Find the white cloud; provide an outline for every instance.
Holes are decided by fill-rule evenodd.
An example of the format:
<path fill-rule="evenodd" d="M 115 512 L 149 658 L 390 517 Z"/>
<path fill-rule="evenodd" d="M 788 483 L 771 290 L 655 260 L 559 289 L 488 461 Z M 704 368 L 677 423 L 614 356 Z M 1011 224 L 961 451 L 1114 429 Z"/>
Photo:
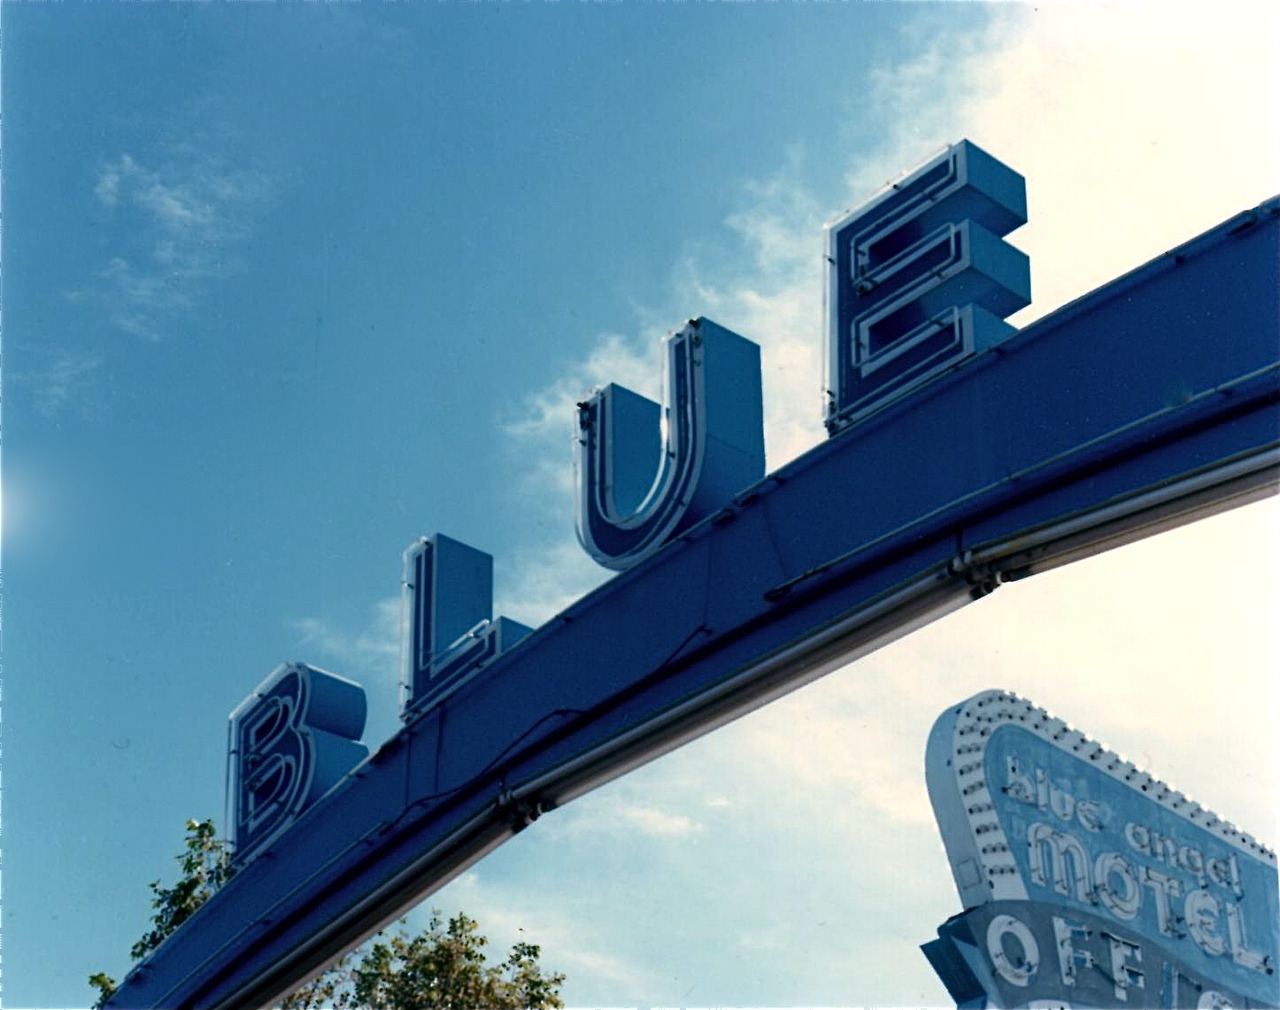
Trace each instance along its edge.
<path fill-rule="evenodd" d="M 662 363 L 660 343 L 653 339 L 657 333 L 648 333 L 638 337 L 628 337 L 614 333 L 600 334 L 595 346 L 588 351 L 585 359 L 560 377 L 551 385 L 531 395 L 524 404 L 523 415 L 509 420 L 503 425 L 507 433 L 516 437 L 567 438 L 574 415 L 574 405 L 594 388 L 615 382 L 648 396 L 658 396 Z"/>
<path fill-rule="evenodd" d="M 658 839 L 672 839 L 693 836 L 704 830 L 704 825 L 693 817 L 671 810 L 668 805 L 657 802 L 639 803 L 629 800 L 625 792 L 611 795 L 594 806 L 590 817 L 576 816 L 571 807 L 568 816 L 557 818 L 547 825 L 547 833 L 553 837 L 570 838 L 595 837 L 634 838 L 643 836 Z"/>
<path fill-rule="evenodd" d="M 401 600 L 397 597 L 388 597 L 376 602 L 363 627 L 352 630 L 318 618 L 308 617 L 290 622 L 289 628 L 299 634 L 295 647 L 306 652 L 299 659 L 350 678 L 364 686 L 370 712 L 363 740 L 375 747 L 399 729 L 399 692 L 390 688 L 400 683 Z"/>
<path fill-rule="evenodd" d="M 220 154 L 190 145 L 156 156 L 149 162 L 126 153 L 101 166 L 93 190 L 104 215 L 113 253 L 98 274 L 96 283 L 69 296 L 80 300 L 90 295 L 103 303 L 110 323 L 117 329 L 143 339 L 158 340 L 164 337 L 182 316 L 201 300 L 210 282 L 237 269 L 236 248 L 249 234 L 270 192 L 266 176 L 254 168 L 228 165 Z"/>
<path fill-rule="evenodd" d="M 495 611 L 536 627 L 564 609 L 600 584 L 610 575 L 591 560 L 570 533 L 558 539 L 549 539 L 515 553 L 508 563 L 505 558 L 499 574 L 500 581 L 496 594 Z M 550 496 L 549 505 L 560 507 L 556 517 L 563 524 L 571 509 L 572 491 L 568 490 L 559 495 Z M 569 470 L 565 452 L 560 460 L 559 469 Z"/>
<path fill-rule="evenodd" d="M 209 201 L 209 195 L 197 195 L 192 185 L 168 185 L 156 179 L 136 190 L 135 199 L 137 204 L 148 211 L 157 225 L 171 233 L 180 234 L 194 230 L 206 232 L 215 228 L 217 220 L 215 209 Z M 174 257 L 174 248 L 171 242 L 157 247 L 157 256 L 163 261 L 171 261 Z M 209 180 L 203 180 L 204 186 L 208 186 Z"/>
<path fill-rule="evenodd" d="M 966 77 L 984 79 L 982 90 L 946 122 L 949 140 L 966 133 L 1027 177 L 1030 222 L 1014 239 L 1032 257 L 1034 305 L 1014 320 L 1024 323 L 1275 194 L 1280 185 L 1280 72 L 1273 57 L 1273 42 L 1280 30 L 1280 10 L 1273 5 L 1177 5 L 1172 9 L 1144 4 L 1046 5 L 1024 14 L 1010 43 L 1000 45 L 995 59 L 977 53 Z"/>
<path fill-rule="evenodd" d="M 384 683 L 390 680 L 394 682 L 399 677 L 401 604 L 399 597 L 389 597 L 377 602 L 366 626 L 354 632 L 337 628 L 317 618 L 304 618 L 291 622 L 291 627 L 301 634 L 298 644 L 316 649 L 323 656 L 338 660 L 344 665 L 357 668 L 365 675 Z"/>
<path fill-rule="evenodd" d="M 113 209 L 119 204 L 119 194 L 122 174 L 129 172 L 133 169 L 133 160 L 127 155 L 123 155 L 117 164 L 104 166 L 101 170 L 98 181 L 94 190 L 95 195 L 104 206 Z"/>
<path fill-rule="evenodd" d="M 457 906 L 481 923 L 483 932 L 490 940 L 490 950 L 495 955 L 510 948 L 516 942 L 536 942 L 542 950 L 541 963 L 546 971 L 564 971 L 570 978 L 589 979 L 594 986 L 613 992 L 651 992 L 656 980 L 648 976 L 644 969 L 622 956 L 609 953 L 601 944 L 586 919 L 564 908 L 563 895 L 547 896 L 534 887 L 516 890 L 491 884 L 487 872 L 473 870 L 460 877 L 410 915 L 410 927 L 422 928 L 428 908 Z"/>
<path fill-rule="evenodd" d="M 691 818 L 682 814 L 665 812 L 656 808 L 644 806 L 623 808 L 622 815 L 628 823 L 641 833 L 656 836 L 677 837 L 695 834 L 701 830 L 701 826 Z"/>
<path fill-rule="evenodd" d="M 9 379 L 29 388 L 36 408 L 43 417 L 53 418 L 72 408 L 87 415 L 87 394 L 94 384 L 103 364 L 102 357 L 94 354 L 65 351 L 55 351 L 49 364 L 10 374 Z"/>

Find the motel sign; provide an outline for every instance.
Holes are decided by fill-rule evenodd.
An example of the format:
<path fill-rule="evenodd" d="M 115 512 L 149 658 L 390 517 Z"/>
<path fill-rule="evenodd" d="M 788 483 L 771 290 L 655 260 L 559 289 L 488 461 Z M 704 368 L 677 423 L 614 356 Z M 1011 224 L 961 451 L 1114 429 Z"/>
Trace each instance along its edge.
<path fill-rule="evenodd" d="M 965 912 L 949 920 L 923 949 L 960 1007 L 1054 1005 L 1106 1007 L 1219 1008 L 1280 1007 L 1280 890 L 1274 853 L 1245 833 L 1026 700 L 991 689 L 947 710 L 936 722 L 927 745 L 926 774 L 930 797 Z"/>
<path fill-rule="evenodd" d="M 270 1004 L 550 810 L 996 589 L 1001 585 L 1273 493 L 1280 468 L 1280 200 L 1269 200 L 1018 331 L 1002 320 L 1030 298 L 1026 258 L 1003 238 L 1026 218 L 1023 179 L 967 140 L 951 147 L 827 229 L 828 440 L 774 473 L 764 472 L 758 347 L 708 319 L 693 319 L 669 340 L 665 404 L 613 385 L 578 407 L 577 534 L 587 552 L 618 575 L 534 630 L 492 613 L 492 558 L 441 533 L 415 541 L 404 557 L 405 635 L 403 728 L 386 741 L 362 743 L 364 694 L 351 679 L 298 662 L 282 665 L 232 714 L 230 762 L 236 875 L 123 981 L 108 1007 L 229 1008 Z M 1022 905 L 975 905 L 968 931 L 994 928 L 1011 954 L 1023 935 L 1044 949 L 1058 917 L 1087 929 L 1091 910 L 1054 911 L 1030 892 Z M 1188 946 L 1167 952 L 1189 979 L 1220 985 Z M 1104 878 L 1124 906 L 1124 871 L 1113 860 Z M 1214 937 L 1232 936 L 1224 896 L 1210 892 L 1222 917 Z M 1122 942 L 1143 943 L 1145 936 L 1119 930 Z"/>

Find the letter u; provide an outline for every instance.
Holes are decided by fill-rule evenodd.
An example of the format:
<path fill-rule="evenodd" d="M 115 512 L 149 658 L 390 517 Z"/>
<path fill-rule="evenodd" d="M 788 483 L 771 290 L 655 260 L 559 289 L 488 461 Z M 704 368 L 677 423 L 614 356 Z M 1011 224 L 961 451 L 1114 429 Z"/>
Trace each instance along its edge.
<path fill-rule="evenodd" d="M 735 494 L 764 475 L 764 457 L 760 352 L 756 344 L 702 317 L 687 324 L 668 339 L 666 414 L 658 404 L 614 383 L 597 391 L 579 407 L 576 465 L 577 510 L 576 527 L 580 543 L 597 563 L 614 570 L 626 570 L 653 555 L 672 538 L 727 504 Z"/>

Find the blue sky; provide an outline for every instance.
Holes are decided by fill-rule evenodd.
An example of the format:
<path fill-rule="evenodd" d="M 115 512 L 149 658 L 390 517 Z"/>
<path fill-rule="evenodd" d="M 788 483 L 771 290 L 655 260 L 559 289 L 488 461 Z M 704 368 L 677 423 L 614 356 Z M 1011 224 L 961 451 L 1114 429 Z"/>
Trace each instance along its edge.
<path fill-rule="evenodd" d="M 10 3 L 3 4 L 4 278 L 4 1002 L 14 1008 L 86 1006 L 91 971 L 125 972 L 128 948 L 147 923 L 147 882 L 171 876 L 186 817 L 222 817 L 225 715 L 281 661 L 300 658 L 364 683 L 374 745 L 395 729 L 399 556 L 414 536 L 441 531 L 495 554 L 499 610 L 537 624 L 604 578 L 572 539 L 569 442 L 574 400 L 607 380 L 657 393 L 661 334 L 702 313 L 763 344 L 770 468 L 821 440 L 821 224 L 945 144 L 966 135 L 1027 175 L 1031 223 L 1009 238 L 1032 256 L 1034 304 L 1013 320 L 1022 324 L 1280 190 L 1274 12 L 1190 7 L 1157 19 L 1143 6 L 498 0 L 470 3 Z M 567 975 L 570 1006 L 942 1006 L 947 997 L 916 947 L 959 907 L 925 797 L 922 764 L 928 726 L 944 706 L 990 686 L 1025 694 L 1272 844 L 1277 840 L 1275 718 L 1276 507 L 1268 502 L 1016 585 L 547 817 L 428 903 L 473 914 L 500 945 L 526 935 Z"/>

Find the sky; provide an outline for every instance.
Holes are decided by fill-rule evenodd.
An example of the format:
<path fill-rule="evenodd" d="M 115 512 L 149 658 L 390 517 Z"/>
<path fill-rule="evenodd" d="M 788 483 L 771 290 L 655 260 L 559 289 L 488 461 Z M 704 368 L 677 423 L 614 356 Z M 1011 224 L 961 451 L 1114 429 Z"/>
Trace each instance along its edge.
<path fill-rule="evenodd" d="M 967 136 L 1027 177 L 1030 223 L 1009 237 L 1032 258 L 1033 304 L 1011 320 L 1024 324 L 1280 190 L 1280 73 L 1271 54 L 1280 8 L 1258 5 L 1031 4 L 518 0 L 94 3 L 9 0 L 1 6 L 3 113 L 3 994 L 8 1008 L 85 1007 L 92 971 L 122 975 L 149 916 L 147 882 L 173 879 L 186 818 L 222 818 L 226 715 L 280 662 L 303 659 L 364 684 L 374 747 L 396 730 L 400 556 L 414 537 L 440 531 L 494 554 L 498 612 L 538 625 L 606 578 L 573 539 L 570 435 L 576 399 L 611 380 L 657 395 L 662 335 L 702 314 L 762 344 L 769 469 L 822 441 L 822 225 L 947 144 Z M 1276 724 L 1278 510 L 1273 499 L 1013 585 L 547 816 L 426 902 L 477 918 L 498 949 L 524 938 L 540 944 L 570 1006 L 944 1006 L 948 998 L 918 949 L 960 907 L 924 791 L 923 753 L 930 724 L 947 706 L 992 686 L 1026 696 L 1265 841 L 1278 840 Z"/>

